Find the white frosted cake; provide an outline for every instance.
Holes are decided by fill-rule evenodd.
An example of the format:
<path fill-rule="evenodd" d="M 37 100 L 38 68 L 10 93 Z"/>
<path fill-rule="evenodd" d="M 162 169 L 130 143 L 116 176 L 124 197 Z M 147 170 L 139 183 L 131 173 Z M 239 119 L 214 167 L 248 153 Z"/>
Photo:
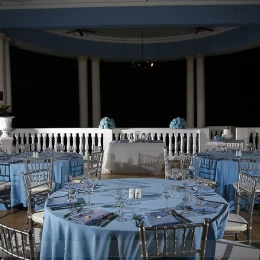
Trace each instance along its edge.
<path fill-rule="evenodd" d="M 231 129 L 224 129 L 223 131 L 223 135 L 231 135 Z"/>

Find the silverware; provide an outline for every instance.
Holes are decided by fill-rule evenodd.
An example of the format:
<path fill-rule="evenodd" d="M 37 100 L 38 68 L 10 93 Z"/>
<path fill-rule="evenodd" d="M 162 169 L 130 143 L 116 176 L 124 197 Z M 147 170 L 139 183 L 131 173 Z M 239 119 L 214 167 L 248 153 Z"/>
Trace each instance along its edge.
<path fill-rule="evenodd" d="M 179 221 L 183 223 L 192 223 L 192 221 L 183 216 L 176 211 L 175 210 L 171 210 L 171 212 L 172 216 L 173 216 Z"/>
<path fill-rule="evenodd" d="M 72 211 L 64 215 L 63 218 L 66 218 L 75 213 L 80 213 L 78 212 L 82 211 L 83 207 L 80 207 L 75 210 L 72 210 Z"/>
<path fill-rule="evenodd" d="M 101 223 L 100 227 L 105 227 L 106 226 L 112 221 L 119 216 L 116 214 L 112 213 L 107 216 L 107 220 L 104 220 L 103 223 Z"/>

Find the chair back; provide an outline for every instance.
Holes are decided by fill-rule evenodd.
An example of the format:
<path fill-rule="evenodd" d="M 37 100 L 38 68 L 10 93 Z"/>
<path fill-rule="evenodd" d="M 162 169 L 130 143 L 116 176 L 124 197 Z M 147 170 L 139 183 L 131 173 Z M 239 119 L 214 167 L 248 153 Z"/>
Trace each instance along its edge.
<path fill-rule="evenodd" d="M 93 171 L 98 179 L 102 178 L 101 177 L 101 173 L 103 160 L 103 155 L 104 151 L 93 151 L 90 156 L 88 160 L 84 160 L 87 166 L 87 171 L 93 173 Z"/>
<path fill-rule="evenodd" d="M 253 209 L 255 197 L 256 187 L 257 181 L 257 177 L 240 171 L 239 173 L 239 177 L 237 185 L 235 185 L 235 210 L 238 215 L 240 209 L 245 209 L 248 213 L 248 221 L 251 225 L 252 219 Z M 244 203 L 241 203 L 241 199 L 242 201 Z"/>
<path fill-rule="evenodd" d="M 52 157 L 41 157 L 37 158 L 25 159 L 26 172 L 22 172 L 22 177 L 25 188 L 26 193 L 27 205 L 27 215 L 29 223 L 29 227 L 33 227 L 32 216 L 32 207 L 36 205 L 40 205 L 44 203 L 49 196 L 53 191 L 52 171 L 53 159 Z"/>
<path fill-rule="evenodd" d="M 185 172 L 185 170 L 183 170 L 188 168 L 192 174 L 194 179 L 197 179 L 198 177 L 198 158 L 196 154 L 192 154 L 182 153 L 181 152 L 180 157 L 181 173 L 184 174 Z"/>
<path fill-rule="evenodd" d="M 162 164 L 162 155 L 158 156 L 160 157 L 147 155 L 145 154 L 139 153 L 138 156 L 138 166 L 140 167 L 140 171 L 143 172 L 143 170 L 147 170 L 151 173 L 157 173 L 161 170 L 160 168 Z"/>
<path fill-rule="evenodd" d="M 34 231 L 35 230 L 31 229 L 27 231 L 23 231 L 18 229 L 12 228 L 1 223 L 0 224 L 0 248 L 4 254 L 9 254 L 7 255 L 12 256 L 19 259 L 37 259 L 36 254 L 35 244 Z"/>
<path fill-rule="evenodd" d="M 172 226 L 156 227 L 144 227 L 141 220 L 139 227 L 139 231 L 141 250 L 141 256 L 143 260 L 147 260 L 149 257 L 169 257 L 182 256 L 194 254 L 198 253 L 200 257 L 200 260 L 204 260 L 206 247 L 209 224 L 210 220 L 206 218 L 203 223 L 195 223 L 181 224 Z"/>
<path fill-rule="evenodd" d="M 27 159 L 29 158 L 27 158 L 23 161 L 25 162 L 26 172 L 23 172 L 22 175 L 24 183 L 27 193 L 29 192 L 30 193 L 33 189 L 38 187 L 41 186 L 47 185 L 48 187 L 49 192 L 52 191 L 52 180 L 53 162 L 53 158 L 51 157 L 38 157 L 34 158 Z"/>

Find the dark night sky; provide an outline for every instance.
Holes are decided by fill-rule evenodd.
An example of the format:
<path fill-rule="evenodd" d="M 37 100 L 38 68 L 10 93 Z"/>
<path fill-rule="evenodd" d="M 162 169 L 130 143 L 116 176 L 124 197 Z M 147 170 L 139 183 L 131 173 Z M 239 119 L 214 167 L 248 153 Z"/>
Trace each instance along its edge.
<path fill-rule="evenodd" d="M 150 71 L 140 72 L 133 70 L 131 63 L 101 62 L 100 72 L 101 76 L 101 117 L 107 116 L 114 119 L 117 127 L 158 127 L 167 128 L 172 119 L 179 116 L 186 118 L 186 62 L 184 59 L 176 61 L 155 63 L 154 69 Z M 78 82 L 77 60 L 35 53 L 11 47 L 10 51 L 11 63 L 12 98 L 14 116 L 13 128 L 68 127 L 79 127 Z M 260 47 L 237 53 L 218 56 L 206 57 L 205 62 L 206 115 L 206 122 L 208 126 L 218 125 L 222 126 L 229 125 L 244 127 L 260 126 L 260 122 L 258 118 L 259 102 L 257 91 L 259 87 L 259 69 Z M 89 97 L 91 97 L 91 67 L 89 63 Z M 91 121 L 91 100 L 89 100 L 89 116 Z"/>

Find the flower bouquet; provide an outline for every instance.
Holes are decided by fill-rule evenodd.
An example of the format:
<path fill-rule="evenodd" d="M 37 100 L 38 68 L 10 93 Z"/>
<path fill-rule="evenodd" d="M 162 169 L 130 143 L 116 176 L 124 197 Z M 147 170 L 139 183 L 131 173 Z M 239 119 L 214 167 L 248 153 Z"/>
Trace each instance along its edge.
<path fill-rule="evenodd" d="M 99 126 L 99 128 L 104 129 L 112 129 L 116 127 L 115 124 L 114 120 L 113 119 L 108 117 L 105 117 L 101 119 Z"/>
<path fill-rule="evenodd" d="M 184 118 L 176 117 L 178 118 L 174 118 L 170 123 L 169 127 L 172 129 L 185 129 L 187 127 L 187 123 L 185 119 Z"/>

